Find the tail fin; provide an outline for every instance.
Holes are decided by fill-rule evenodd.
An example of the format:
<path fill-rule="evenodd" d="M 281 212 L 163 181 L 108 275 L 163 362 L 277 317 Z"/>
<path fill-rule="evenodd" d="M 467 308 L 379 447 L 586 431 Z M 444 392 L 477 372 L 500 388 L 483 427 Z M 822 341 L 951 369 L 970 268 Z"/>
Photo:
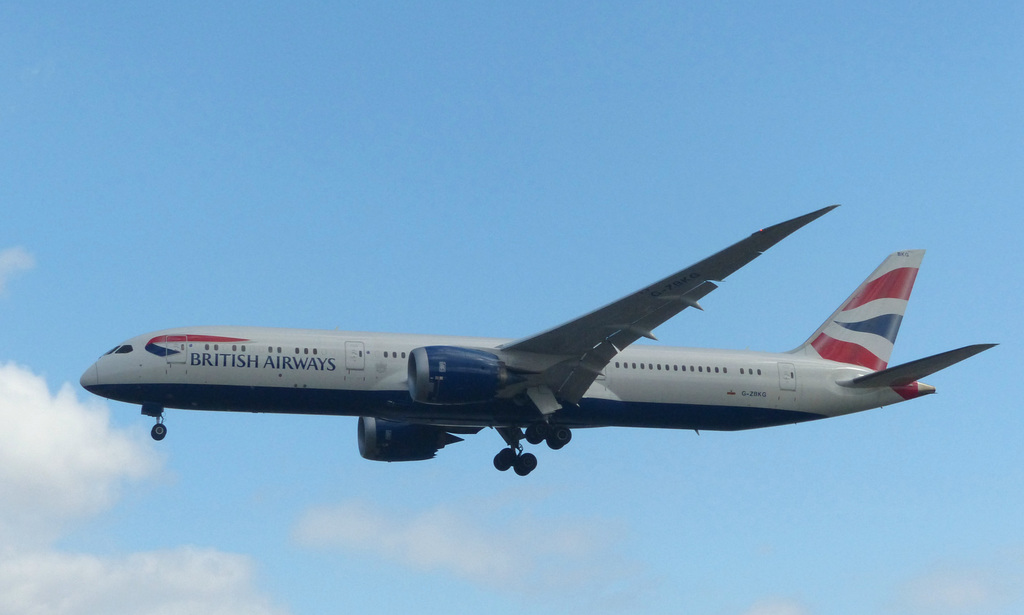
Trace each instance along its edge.
<path fill-rule="evenodd" d="M 815 355 L 824 359 L 861 366 L 877 371 L 887 367 L 899 328 L 925 251 L 920 249 L 892 253 L 815 332 L 805 343 L 791 352 Z"/>

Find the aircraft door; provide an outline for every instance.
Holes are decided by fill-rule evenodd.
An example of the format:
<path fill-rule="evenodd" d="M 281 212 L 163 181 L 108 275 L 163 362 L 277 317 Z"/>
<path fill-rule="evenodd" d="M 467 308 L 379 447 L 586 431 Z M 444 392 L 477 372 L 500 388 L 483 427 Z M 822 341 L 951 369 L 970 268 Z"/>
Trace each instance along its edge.
<path fill-rule="evenodd" d="M 788 363 L 779 363 L 780 389 L 784 391 L 796 391 L 795 365 Z"/>
<path fill-rule="evenodd" d="M 187 360 L 187 336 L 183 335 L 167 335 L 164 346 L 167 350 L 165 357 L 168 364 L 184 364 Z"/>
<path fill-rule="evenodd" d="M 364 343 L 357 341 L 345 341 L 345 361 L 346 369 L 351 370 L 363 370 L 365 363 L 365 356 Z"/>
<path fill-rule="evenodd" d="M 182 383 L 187 382 L 189 346 L 187 335 L 168 335 L 158 346 L 164 348 L 165 353 L 164 356 L 166 362 L 165 379 L 166 383 Z"/>

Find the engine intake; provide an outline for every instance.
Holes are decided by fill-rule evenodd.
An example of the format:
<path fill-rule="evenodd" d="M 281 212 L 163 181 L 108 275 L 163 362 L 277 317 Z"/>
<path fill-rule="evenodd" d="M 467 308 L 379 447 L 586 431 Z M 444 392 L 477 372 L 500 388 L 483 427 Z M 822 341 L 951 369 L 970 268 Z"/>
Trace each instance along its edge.
<path fill-rule="evenodd" d="M 417 402 L 436 405 L 477 403 L 493 399 L 501 389 L 510 383 L 509 374 L 505 364 L 495 355 L 487 351 L 449 346 L 429 346 L 414 349 L 410 355 L 408 366 L 408 386 L 411 397 Z"/>
<path fill-rule="evenodd" d="M 358 423 L 358 444 L 360 455 L 367 460 L 394 462 L 424 460 L 433 458 L 438 450 L 449 444 L 462 441 L 462 438 L 450 434 L 442 428 L 437 426 L 394 421 L 372 417 L 360 417 Z"/>

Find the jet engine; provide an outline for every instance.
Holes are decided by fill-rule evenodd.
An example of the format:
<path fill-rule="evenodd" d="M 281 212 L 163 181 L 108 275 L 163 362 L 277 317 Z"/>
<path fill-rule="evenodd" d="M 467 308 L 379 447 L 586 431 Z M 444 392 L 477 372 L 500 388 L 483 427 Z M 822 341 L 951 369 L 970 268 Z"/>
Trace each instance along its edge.
<path fill-rule="evenodd" d="M 358 423 L 358 444 L 360 455 L 365 459 L 377 461 L 411 461 L 432 459 L 438 450 L 449 444 L 464 440 L 449 433 L 442 428 L 430 425 L 401 422 L 372 417 L 360 417 Z"/>
<path fill-rule="evenodd" d="M 408 365 L 408 386 L 411 397 L 417 402 L 436 405 L 477 403 L 492 400 L 502 388 L 511 383 L 510 376 L 505 364 L 495 355 L 487 351 L 449 346 L 429 346 L 414 349 L 410 355 Z"/>

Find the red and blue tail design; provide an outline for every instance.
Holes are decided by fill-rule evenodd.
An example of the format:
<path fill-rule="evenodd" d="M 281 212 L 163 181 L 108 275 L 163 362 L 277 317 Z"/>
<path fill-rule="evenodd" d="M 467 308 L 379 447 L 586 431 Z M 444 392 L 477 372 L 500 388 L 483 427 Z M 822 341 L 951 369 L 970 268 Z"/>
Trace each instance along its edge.
<path fill-rule="evenodd" d="M 803 345 L 794 351 L 817 355 L 824 359 L 861 366 L 877 371 L 887 367 L 900 325 L 918 272 L 924 255 L 924 250 L 911 250 L 892 253 L 854 292 L 839 308 Z"/>

